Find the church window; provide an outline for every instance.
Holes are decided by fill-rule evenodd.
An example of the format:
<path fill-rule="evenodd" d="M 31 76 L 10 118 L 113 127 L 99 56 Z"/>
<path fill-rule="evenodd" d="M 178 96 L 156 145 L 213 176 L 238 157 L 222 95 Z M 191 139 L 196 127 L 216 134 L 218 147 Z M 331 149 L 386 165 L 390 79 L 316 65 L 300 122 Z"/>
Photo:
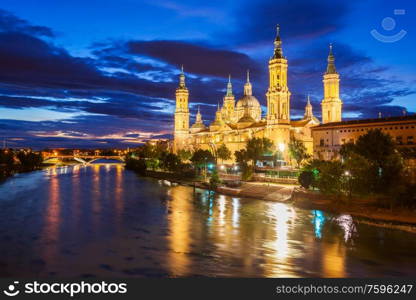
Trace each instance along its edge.
<path fill-rule="evenodd" d="M 185 128 L 185 121 L 183 121 L 183 128 Z"/>
<path fill-rule="evenodd" d="M 324 146 L 324 139 L 320 139 L 320 146 Z"/>
<path fill-rule="evenodd" d="M 413 136 L 408 136 L 407 139 L 407 144 L 412 145 L 414 142 Z"/>

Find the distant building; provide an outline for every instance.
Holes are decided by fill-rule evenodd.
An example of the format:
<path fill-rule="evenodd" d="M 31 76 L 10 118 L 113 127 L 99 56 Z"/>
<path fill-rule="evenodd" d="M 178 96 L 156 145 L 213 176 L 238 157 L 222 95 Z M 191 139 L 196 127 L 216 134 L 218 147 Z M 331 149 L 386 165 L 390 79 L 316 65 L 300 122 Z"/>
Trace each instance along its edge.
<path fill-rule="evenodd" d="M 314 157 L 319 159 L 330 160 L 339 158 L 339 151 L 342 145 L 349 142 L 356 142 L 359 137 L 371 129 L 379 129 L 384 133 L 389 134 L 396 143 L 398 147 L 411 147 L 416 148 L 416 115 L 409 115 L 407 116 L 382 118 L 374 119 L 366 119 L 327 123 L 312 128 L 312 132 Z"/>

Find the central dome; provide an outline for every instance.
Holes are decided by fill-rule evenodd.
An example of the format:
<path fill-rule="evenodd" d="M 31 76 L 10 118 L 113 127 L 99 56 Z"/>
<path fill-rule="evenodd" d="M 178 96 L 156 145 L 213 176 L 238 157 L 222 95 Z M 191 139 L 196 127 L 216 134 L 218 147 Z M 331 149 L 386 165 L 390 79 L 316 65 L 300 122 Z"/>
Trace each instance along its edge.
<path fill-rule="evenodd" d="M 258 108 L 260 108 L 260 106 L 259 102 L 254 96 L 250 95 L 245 95 L 240 99 L 239 99 L 236 106 L 237 106 L 237 110 L 239 108 L 244 109 L 245 107 L 257 109 Z"/>
<path fill-rule="evenodd" d="M 247 70 L 247 81 L 244 86 L 244 96 L 240 99 L 237 102 L 235 110 L 237 119 L 237 121 L 241 119 L 247 111 L 247 116 L 251 117 L 255 122 L 259 122 L 261 119 L 261 107 L 259 101 L 253 96 L 252 91 L 252 86 L 249 79 L 249 73 Z"/>

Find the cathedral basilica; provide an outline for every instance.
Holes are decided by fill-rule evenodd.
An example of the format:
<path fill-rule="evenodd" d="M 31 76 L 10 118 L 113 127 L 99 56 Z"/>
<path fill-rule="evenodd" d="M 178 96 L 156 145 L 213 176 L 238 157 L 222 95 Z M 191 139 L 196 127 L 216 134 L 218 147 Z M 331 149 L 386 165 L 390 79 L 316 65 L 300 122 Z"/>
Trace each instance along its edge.
<path fill-rule="evenodd" d="M 254 137 L 263 138 L 268 138 L 273 141 L 275 150 L 282 153 L 284 160 L 289 161 L 288 145 L 292 136 L 303 142 L 308 152 L 313 154 L 313 142 L 311 129 L 321 123 L 313 114 L 312 107 L 308 97 L 303 118 L 299 120 L 291 120 L 290 113 L 290 98 L 291 94 L 288 88 L 287 79 L 288 62 L 283 53 L 281 40 L 278 26 L 274 46 L 274 52 L 269 61 L 269 87 L 266 93 L 267 105 L 267 111 L 263 114 L 260 103 L 253 93 L 248 71 L 243 96 L 236 101 L 230 77 L 228 81 L 226 93 L 223 98 L 222 107 L 218 106 L 214 120 L 208 127 L 204 124 L 200 110 L 197 111 L 195 123 L 190 126 L 190 116 L 188 100 L 189 92 L 185 84 L 185 74 L 181 71 L 179 86 L 176 90 L 176 108 L 174 118 L 174 141 L 173 145 L 175 153 L 181 149 L 195 150 L 200 149 L 207 149 L 215 153 L 218 147 L 225 144 L 232 153 L 245 148 L 247 140 Z M 322 123 L 341 122 L 342 102 L 339 96 L 339 75 L 336 71 L 331 46 L 330 47 L 327 69 L 323 76 L 324 94 L 321 104 L 322 114 Z"/>

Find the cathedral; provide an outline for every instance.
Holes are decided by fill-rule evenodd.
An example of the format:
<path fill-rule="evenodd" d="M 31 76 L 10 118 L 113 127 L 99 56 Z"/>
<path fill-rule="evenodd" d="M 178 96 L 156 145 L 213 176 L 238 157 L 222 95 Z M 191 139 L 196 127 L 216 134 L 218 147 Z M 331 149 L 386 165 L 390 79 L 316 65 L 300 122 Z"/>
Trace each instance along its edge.
<path fill-rule="evenodd" d="M 313 114 L 312 107 L 308 96 L 303 119 L 297 120 L 291 120 L 290 113 L 290 93 L 287 83 L 288 62 L 283 53 L 279 27 L 277 27 L 277 33 L 274 43 L 274 52 L 269 61 L 269 87 L 266 93 L 267 107 L 265 114 L 263 114 L 260 103 L 253 94 L 249 71 L 244 88 L 243 95 L 237 102 L 233 91 L 230 77 L 228 81 L 226 93 L 223 98 L 222 106 L 218 106 L 214 120 L 209 126 L 205 126 L 199 107 L 196 116 L 195 123 L 190 126 L 189 97 L 189 92 L 185 84 L 185 76 L 182 69 L 180 76 L 179 86 L 176 90 L 176 108 L 174 118 L 174 139 L 173 146 L 175 153 L 181 149 L 195 150 L 200 149 L 206 149 L 211 151 L 215 154 L 217 148 L 223 144 L 233 153 L 244 148 L 248 139 L 255 137 L 262 138 L 268 138 L 274 142 L 275 151 L 280 151 L 285 161 L 290 162 L 290 157 L 288 151 L 288 147 L 291 137 L 295 137 L 303 142 L 309 154 L 313 154 L 313 142 L 311 129 L 321 123 Z M 321 103 L 323 123 L 337 122 L 341 121 L 342 102 L 339 96 L 339 74 L 336 72 L 332 50 L 332 46 L 330 46 L 327 69 L 323 76 L 324 96 Z M 234 156 L 230 161 L 234 161 Z"/>

